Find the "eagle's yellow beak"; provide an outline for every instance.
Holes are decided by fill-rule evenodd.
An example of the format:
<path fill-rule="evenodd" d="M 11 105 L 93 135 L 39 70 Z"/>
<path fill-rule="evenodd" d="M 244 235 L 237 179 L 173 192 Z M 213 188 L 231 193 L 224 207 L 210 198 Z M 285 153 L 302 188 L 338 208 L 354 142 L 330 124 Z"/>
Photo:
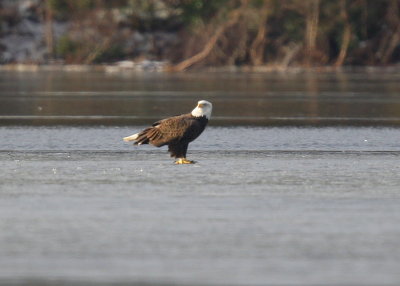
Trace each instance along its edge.
<path fill-rule="evenodd" d="M 197 105 L 197 107 L 202 108 L 204 105 L 200 103 L 200 104 Z"/>

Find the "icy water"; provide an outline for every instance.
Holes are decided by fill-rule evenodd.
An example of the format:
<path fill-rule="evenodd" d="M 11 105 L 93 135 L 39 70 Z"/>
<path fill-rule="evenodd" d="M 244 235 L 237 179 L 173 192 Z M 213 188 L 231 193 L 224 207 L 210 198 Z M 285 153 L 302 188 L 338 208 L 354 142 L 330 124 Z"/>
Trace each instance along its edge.
<path fill-rule="evenodd" d="M 121 141 L 122 137 L 130 134 L 142 127 L 0 127 L 0 230 L 0 284 L 9 285 L 398 285 L 400 281 L 400 163 L 400 131 L 395 128 L 353 128 L 211 127 L 190 146 L 189 158 L 199 161 L 196 165 L 175 166 L 164 148 L 158 149 L 147 146 L 134 147 Z"/>

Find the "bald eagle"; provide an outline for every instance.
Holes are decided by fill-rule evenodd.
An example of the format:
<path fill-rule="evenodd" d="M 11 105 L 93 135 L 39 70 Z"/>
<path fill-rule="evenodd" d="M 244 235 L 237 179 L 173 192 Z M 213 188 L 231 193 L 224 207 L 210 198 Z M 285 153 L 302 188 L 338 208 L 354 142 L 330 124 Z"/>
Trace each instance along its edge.
<path fill-rule="evenodd" d="M 201 100 L 193 110 L 189 113 L 171 117 L 153 123 L 151 127 L 146 128 L 140 132 L 124 138 L 122 139 L 127 142 L 134 141 L 134 145 L 149 144 L 149 143 L 157 147 L 168 145 L 168 150 L 170 153 L 171 157 L 176 158 L 175 164 L 191 164 L 196 162 L 185 159 L 189 143 L 196 139 L 204 130 L 211 116 L 212 108 L 212 104 L 205 100 Z"/>

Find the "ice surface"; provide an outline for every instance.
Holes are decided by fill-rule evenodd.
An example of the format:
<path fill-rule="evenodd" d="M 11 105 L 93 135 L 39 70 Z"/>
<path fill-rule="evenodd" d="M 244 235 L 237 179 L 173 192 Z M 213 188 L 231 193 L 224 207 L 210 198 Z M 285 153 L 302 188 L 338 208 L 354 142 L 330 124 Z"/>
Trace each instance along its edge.
<path fill-rule="evenodd" d="M 31 284 L 35 281 L 93 282 L 106 285 L 110 282 L 197 285 L 261 285 L 290 284 L 294 285 L 317 284 L 397 285 L 400 281 L 400 205 L 399 184 L 400 134 L 397 128 L 210 128 L 189 147 L 189 158 L 200 162 L 194 165 L 175 166 L 165 150 L 146 146 L 134 147 L 122 141 L 122 137 L 137 131 L 141 127 L 76 128 L 72 127 L 0 127 L 0 281 Z"/>

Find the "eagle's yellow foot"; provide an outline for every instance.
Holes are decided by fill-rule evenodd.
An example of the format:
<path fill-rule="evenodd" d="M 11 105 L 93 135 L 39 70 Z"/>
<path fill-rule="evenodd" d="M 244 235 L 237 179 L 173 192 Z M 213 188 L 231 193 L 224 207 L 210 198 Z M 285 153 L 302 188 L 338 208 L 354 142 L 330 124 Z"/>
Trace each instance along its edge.
<path fill-rule="evenodd" d="M 176 162 L 175 160 L 175 164 L 193 164 L 197 162 L 189 160 L 188 160 L 185 158 L 179 158 Z"/>

